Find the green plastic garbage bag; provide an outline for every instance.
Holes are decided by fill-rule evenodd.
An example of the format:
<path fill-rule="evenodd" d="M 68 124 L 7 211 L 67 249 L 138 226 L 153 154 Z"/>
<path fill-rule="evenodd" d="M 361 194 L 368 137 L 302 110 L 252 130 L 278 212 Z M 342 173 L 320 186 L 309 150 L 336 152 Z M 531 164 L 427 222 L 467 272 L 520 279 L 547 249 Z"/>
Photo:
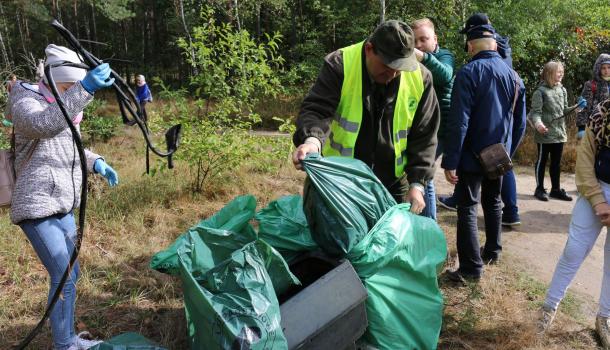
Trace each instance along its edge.
<path fill-rule="evenodd" d="M 201 244 L 195 243 L 189 248 L 179 249 L 180 276 L 183 282 L 184 297 L 189 336 L 191 343 L 191 349 L 249 349 L 274 350 L 287 349 L 287 343 L 280 325 L 280 309 L 276 294 L 291 284 L 298 284 L 298 280 L 290 272 L 281 255 L 265 242 L 257 240 L 232 253 L 230 257 L 210 270 L 197 265 L 197 259 L 193 259 L 190 255 L 197 254 Z"/>
<path fill-rule="evenodd" d="M 165 250 L 154 255 L 149 266 L 155 270 L 173 275 L 178 274 L 179 268 L 177 251 L 186 245 L 193 238 L 187 239 L 188 235 L 197 235 L 204 244 L 199 250 L 199 255 L 193 258 L 200 259 L 196 266 L 205 266 L 209 269 L 229 257 L 232 252 L 243 247 L 247 243 L 254 241 L 258 236 L 249 223 L 254 216 L 256 207 L 256 200 L 254 196 L 246 195 L 237 197 L 210 218 L 203 220 L 176 239 L 172 245 Z"/>
<path fill-rule="evenodd" d="M 368 166 L 360 160 L 344 157 L 322 157 L 317 154 L 309 154 L 302 162 L 303 167 L 308 176 L 305 182 L 304 193 L 304 210 L 314 241 L 329 254 L 337 256 L 343 256 L 351 250 L 369 231 L 389 208 L 396 204 L 394 199 Z"/>
<path fill-rule="evenodd" d="M 259 238 L 268 243 L 280 252 L 285 259 L 289 262 L 301 252 L 315 250 L 319 247 L 313 240 L 310 233 L 303 209 L 303 204 L 302 197 L 298 195 L 288 195 L 271 202 L 268 206 L 257 213 L 254 218 L 259 222 L 258 232 Z"/>
<path fill-rule="evenodd" d="M 369 326 L 364 336 L 365 341 L 380 349 L 436 349 L 442 322 L 443 300 L 437 281 L 437 274 L 442 269 L 447 253 L 445 236 L 434 220 L 409 213 L 410 204 L 398 204 L 385 213 L 381 219 L 347 256 L 364 283 L 369 295 L 366 303 Z"/>
<path fill-rule="evenodd" d="M 128 332 L 112 338 L 103 342 L 89 349 L 91 350 L 167 350 L 166 348 L 159 346 L 138 333 Z"/>

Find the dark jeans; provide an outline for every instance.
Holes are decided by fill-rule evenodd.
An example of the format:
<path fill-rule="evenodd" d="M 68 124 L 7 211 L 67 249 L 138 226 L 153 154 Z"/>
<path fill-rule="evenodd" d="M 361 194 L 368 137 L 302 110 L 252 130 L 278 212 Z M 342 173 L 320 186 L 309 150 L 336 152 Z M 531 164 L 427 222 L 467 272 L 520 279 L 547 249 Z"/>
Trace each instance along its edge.
<path fill-rule="evenodd" d="M 549 171 L 551 179 L 552 190 L 560 190 L 560 164 L 562 156 L 563 148 L 564 143 L 558 143 L 542 144 L 538 143 L 538 158 L 535 167 L 535 171 L 537 183 L 537 189 L 544 189 L 544 182 L 546 162 L 550 154 L 550 162 Z"/>
<path fill-rule="evenodd" d="M 481 173 L 472 173 L 460 171 L 458 175 L 459 179 L 455 189 L 455 194 L 457 201 L 457 249 L 459 261 L 459 272 L 465 275 L 477 277 L 481 275 L 483 266 L 478 235 L 477 214 L 477 206 L 479 202 L 479 191 L 484 214 L 486 242 L 483 253 L 486 258 L 498 258 L 502 250 L 501 241 L 501 218 L 502 214 L 500 193 L 502 185 L 502 179 L 491 180 L 486 178 Z"/>
<path fill-rule="evenodd" d="M 503 215 L 502 213 L 503 220 L 509 222 L 514 221 L 518 221 L 519 217 L 517 203 L 516 179 L 513 170 L 511 170 L 504 175 L 502 180 L 501 197 L 502 201 L 504 205 L 502 209 Z"/>
<path fill-rule="evenodd" d="M 146 122 L 147 122 L 148 118 L 147 117 L 146 104 L 149 102 L 145 101 L 140 101 L 140 104 L 142 112 L 143 121 Z"/>

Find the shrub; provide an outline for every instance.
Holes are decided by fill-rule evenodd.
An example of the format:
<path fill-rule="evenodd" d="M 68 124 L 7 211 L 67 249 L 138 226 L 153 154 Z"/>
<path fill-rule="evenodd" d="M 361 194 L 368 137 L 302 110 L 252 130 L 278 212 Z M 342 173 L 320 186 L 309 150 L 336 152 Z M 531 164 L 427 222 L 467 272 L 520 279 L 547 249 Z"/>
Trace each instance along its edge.
<path fill-rule="evenodd" d="M 267 36 L 267 42 L 257 44 L 246 30 L 237 31 L 228 24 L 216 25 L 213 8 L 207 7 L 201 11 L 202 25 L 193 29 L 193 40 L 188 42 L 182 38 L 177 41 L 192 67 L 201 74 L 192 75 L 190 82 L 194 89 L 196 100 L 190 106 L 186 90 L 170 91 L 159 78 L 154 80 L 161 89 L 159 97 L 168 101 L 160 109 L 160 115 L 151 118 L 151 129 L 160 130 L 170 124 L 181 123 L 183 131 L 180 148 L 175 155 L 175 159 L 184 161 L 189 167 L 192 191 L 201 192 L 210 179 L 229 178 L 227 174 L 235 174 L 246 157 L 256 153 L 249 132 L 253 124 L 260 122 L 260 118 L 252 109 L 262 96 L 275 96 L 281 89 L 276 69 L 283 63 L 282 57 L 276 54 L 280 35 Z M 160 165 L 159 169 L 163 169 L 165 165 Z"/>
<path fill-rule="evenodd" d="M 106 105 L 106 101 L 98 99 L 95 99 L 85 107 L 84 114 L 85 118 L 81 126 L 81 130 L 87 139 L 87 143 L 93 143 L 98 141 L 107 142 L 111 137 L 115 136 L 119 123 L 118 118 L 102 116 L 100 112 Z"/>

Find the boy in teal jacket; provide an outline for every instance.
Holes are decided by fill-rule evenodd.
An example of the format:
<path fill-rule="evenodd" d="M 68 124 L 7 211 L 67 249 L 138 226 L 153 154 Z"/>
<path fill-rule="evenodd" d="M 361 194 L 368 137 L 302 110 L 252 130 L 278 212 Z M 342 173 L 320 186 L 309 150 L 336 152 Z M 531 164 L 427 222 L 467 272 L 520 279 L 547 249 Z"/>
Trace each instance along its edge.
<path fill-rule="evenodd" d="M 415 54 L 417 59 L 431 72 L 433 79 L 433 84 L 440 107 L 441 111 L 441 118 L 438 133 L 438 144 L 436 154 L 436 160 L 443 153 L 443 139 L 447 132 L 446 124 L 451 102 L 451 94 L 453 83 L 455 58 L 453 54 L 447 50 L 439 47 L 433 22 L 427 18 L 423 18 L 413 22 L 411 26 L 415 36 Z M 434 183 L 432 179 L 426 184 L 425 193 L 425 208 L 421 214 L 436 221 L 436 204 Z"/>

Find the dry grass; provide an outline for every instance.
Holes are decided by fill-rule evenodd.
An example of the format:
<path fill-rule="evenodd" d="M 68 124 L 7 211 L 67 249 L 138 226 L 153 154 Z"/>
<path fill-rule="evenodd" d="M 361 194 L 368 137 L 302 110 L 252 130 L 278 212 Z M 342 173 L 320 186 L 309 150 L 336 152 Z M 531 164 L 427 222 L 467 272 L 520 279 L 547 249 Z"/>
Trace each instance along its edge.
<path fill-rule="evenodd" d="M 441 278 L 441 287 L 446 299 L 443 326 L 438 349 L 491 349 L 496 350 L 541 349 L 598 349 L 596 334 L 590 326 L 592 322 L 583 316 L 584 302 L 569 293 L 561 305 L 556 320 L 548 333 L 542 336 L 536 335 L 536 323 L 539 309 L 543 301 L 547 286 L 529 277 L 525 272 L 523 262 L 517 261 L 508 256 L 504 255 L 500 264 L 486 266 L 484 276 L 478 284 L 459 287 Z M 446 234 L 450 258 L 447 265 L 452 270 L 456 264 L 455 231 L 456 217 L 455 213 L 441 210 L 439 214 L 439 222 Z M 485 233 L 480 232 L 482 238 Z M 480 221 L 479 228 L 483 226 Z"/>
<path fill-rule="evenodd" d="M 186 349 L 186 328 L 179 280 L 151 270 L 148 266 L 151 256 L 169 245 L 178 235 L 203 218 L 210 216 L 238 194 L 253 194 L 258 198 L 261 208 L 271 200 L 283 195 L 299 193 L 304 174 L 296 172 L 287 162 L 288 158 L 277 161 L 285 163 L 278 174 L 263 174 L 252 171 L 246 166 L 239 172 L 247 176 L 227 178 L 210 186 L 210 190 L 202 194 L 194 195 L 186 191 L 185 168 L 178 163 L 176 170 L 151 177 L 144 175 L 143 146 L 137 130 L 131 129 L 107 143 L 95 147 L 95 151 L 104 155 L 120 175 L 120 186 L 110 190 L 101 179 L 95 179 L 89 202 L 86 233 L 80 257 L 82 272 L 78 285 L 77 320 L 79 329 L 88 329 L 95 336 L 105 338 L 127 331 L 136 331 L 172 349 Z M 24 336 L 42 314 L 46 301 L 47 288 L 46 272 L 19 228 L 10 224 L 7 211 L 0 212 L 0 329 L 0 349 L 8 348 Z M 50 330 L 47 326 L 33 343 L 33 349 L 51 349 Z"/>
<path fill-rule="evenodd" d="M 86 234 L 80 258 L 83 271 L 78 286 L 77 315 L 78 328 L 90 330 L 96 337 L 106 338 L 128 331 L 138 332 L 172 349 L 187 349 L 186 328 L 179 280 L 149 269 L 148 264 L 152 255 L 168 246 L 178 235 L 203 218 L 208 217 L 238 194 L 254 194 L 258 199 L 260 208 L 279 196 L 300 192 L 304 174 L 296 171 L 282 158 L 280 171 L 272 174 L 262 172 L 254 165 L 247 164 L 231 178 L 225 178 L 213 184 L 207 192 L 195 196 L 186 190 L 186 169 L 179 162 L 175 170 L 152 177 L 144 176 L 143 144 L 137 130 L 129 129 L 105 144 L 95 146 L 95 151 L 102 153 L 120 174 L 121 186 L 111 190 L 100 179 L 94 180 L 89 203 Z M 544 286 L 532 280 L 517 268 L 518 263 L 507 257 L 501 265 L 487 268 L 485 277 L 479 285 L 459 288 L 442 284 L 447 304 L 439 349 L 595 349 L 596 339 L 578 318 L 578 307 L 560 312 L 556 326 L 547 337 L 540 338 L 535 335 L 534 326 L 535 314 L 544 294 Z M 19 228 L 10 224 L 6 212 L 0 212 L 0 345 L 4 350 L 22 338 L 37 321 L 45 307 L 47 288 L 46 273 Z M 447 235 L 450 253 L 455 257 L 455 214 L 441 211 L 439 220 Z M 47 326 L 32 344 L 32 349 L 51 349 L 50 332 Z"/>

